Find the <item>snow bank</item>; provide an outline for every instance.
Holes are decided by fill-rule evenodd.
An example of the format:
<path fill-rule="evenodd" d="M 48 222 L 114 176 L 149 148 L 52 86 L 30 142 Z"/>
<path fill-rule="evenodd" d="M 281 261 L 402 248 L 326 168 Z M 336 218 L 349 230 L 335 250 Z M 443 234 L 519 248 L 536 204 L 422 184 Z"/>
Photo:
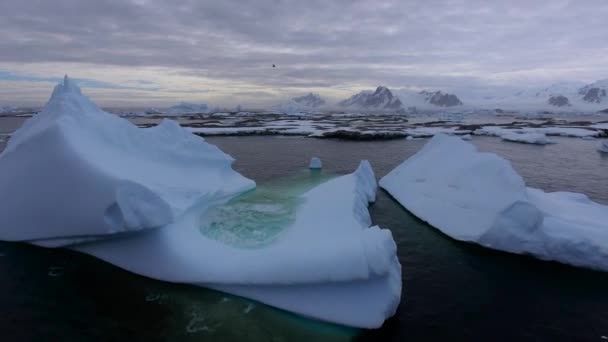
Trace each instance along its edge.
<path fill-rule="evenodd" d="M 472 242 L 491 248 L 515 253 L 530 254 L 545 260 L 553 260 L 577 266 L 608 271 L 608 207 L 593 202 L 581 194 L 557 192 L 545 193 L 540 190 L 527 188 L 522 178 L 514 171 L 509 162 L 494 154 L 478 152 L 473 145 L 455 137 L 437 135 L 416 154 L 394 169 L 380 181 L 380 185 L 413 214 L 455 239 Z"/>
<path fill-rule="evenodd" d="M 225 205 L 236 196 L 254 187 L 254 183 L 231 169 L 232 158 L 169 120 L 154 128 L 140 129 L 125 120 L 100 110 L 66 77 L 63 84 L 57 86 L 44 110 L 15 133 L 0 158 L 0 201 L 0 240 L 24 241 L 48 247 L 65 246 L 97 257 L 132 272 L 159 280 L 204 286 L 251 298 L 270 305 L 320 320 L 357 327 L 376 328 L 395 312 L 401 296 L 401 269 L 396 253 L 396 245 L 389 230 L 372 227 L 367 205 L 375 200 L 376 182 L 369 162 L 364 161 L 354 173 L 330 180 L 301 195 L 295 203 L 295 215 L 270 243 L 254 248 L 237 247 L 205 234 L 202 227 L 212 219 L 211 211 Z M 236 211 L 229 219 L 245 227 L 252 219 Z M 263 204 L 259 210 L 269 210 Z"/>
<path fill-rule="evenodd" d="M 550 144 L 554 142 L 550 141 L 544 133 L 517 133 L 513 132 L 511 133 L 506 133 L 500 136 L 502 139 L 507 141 L 523 143 L 543 145 Z"/>
<path fill-rule="evenodd" d="M 172 121 L 164 121 L 154 128 L 142 129 L 119 117 L 103 112 L 93 103 L 66 77 L 63 84 L 57 86 L 42 112 L 28 120 L 12 136 L 0 158 L 0 172 L 5 176 L 0 179 L 0 240 L 34 240 L 43 245 L 69 244 L 71 240 L 77 241 L 165 226 L 210 193 L 219 198 L 228 198 L 254 187 L 255 183 L 230 169 L 233 159 L 214 146 L 191 134 Z"/>
<path fill-rule="evenodd" d="M 313 318 L 356 327 L 374 328 L 381 326 L 384 320 L 393 315 L 400 301 L 401 285 L 400 266 L 396 254 L 396 245 L 389 230 L 372 227 L 366 204 L 375 199 L 376 182 L 369 163 L 363 162 L 355 173 L 330 180 L 302 195 L 302 204 L 297 208 L 295 220 L 269 245 L 258 248 L 237 248 L 210 238 L 201 233 L 199 215 L 187 215 L 178 223 L 129 238 L 77 246 L 77 250 L 90 254 L 138 274 L 167 281 L 196 284 L 251 298 L 267 304 Z"/>
<path fill-rule="evenodd" d="M 322 167 L 322 163 L 321 159 L 317 157 L 312 157 L 310 161 L 309 166 L 310 169 L 321 169 Z"/>

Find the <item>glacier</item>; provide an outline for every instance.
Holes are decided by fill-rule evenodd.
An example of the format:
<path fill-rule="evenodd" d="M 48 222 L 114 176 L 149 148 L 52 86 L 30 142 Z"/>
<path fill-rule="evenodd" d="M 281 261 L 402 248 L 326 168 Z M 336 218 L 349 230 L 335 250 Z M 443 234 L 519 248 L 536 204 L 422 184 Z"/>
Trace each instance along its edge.
<path fill-rule="evenodd" d="M 361 328 L 377 328 L 396 311 L 401 299 L 401 269 L 391 231 L 373 225 L 366 206 L 375 200 L 376 180 L 370 164 L 363 160 L 355 172 L 326 181 L 298 196 L 293 216 L 269 243 L 248 248 L 240 247 L 205 234 L 201 228 L 214 210 L 230 203 L 256 187 L 255 183 L 232 169 L 233 158 L 168 119 L 153 128 L 139 128 L 122 118 L 102 111 L 66 76 L 62 84 L 57 85 L 45 108 L 14 133 L 0 159 L 0 194 L 3 204 L 0 210 L 0 240 L 26 242 L 45 247 L 65 247 L 94 256 L 131 272 L 159 280 L 207 287 L 249 298 L 314 319 Z M 237 212 L 230 220 L 247 222 Z M 258 210 L 272 210 L 272 206 L 261 206 Z"/>
<path fill-rule="evenodd" d="M 580 267 L 608 271 L 608 207 L 594 202 L 582 194 L 563 192 L 546 193 L 541 190 L 527 187 L 521 176 L 517 174 L 508 161 L 492 153 L 480 153 L 473 145 L 459 138 L 441 134 L 436 136 L 417 153 L 395 168 L 380 180 L 380 186 L 386 190 L 403 206 L 415 215 L 447 235 L 455 239 L 479 244 L 486 247 L 518 254 L 529 254 L 544 260 L 551 260 Z"/>

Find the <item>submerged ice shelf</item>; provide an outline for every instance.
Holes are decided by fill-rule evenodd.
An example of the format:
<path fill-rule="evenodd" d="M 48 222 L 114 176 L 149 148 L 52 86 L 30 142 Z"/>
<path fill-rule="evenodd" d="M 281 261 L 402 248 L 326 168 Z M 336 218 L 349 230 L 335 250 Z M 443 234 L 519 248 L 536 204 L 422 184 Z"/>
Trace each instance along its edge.
<path fill-rule="evenodd" d="M 330 179 L 318 170 L 307 171 L 307 179 L 252 191 L 256 184 L 231 169 L 233 158 L 169 120 L 155 127 L 143 129 L 98 108 L 67 78 L 57 87 L 43 111 L 26 122 L 12 137 L 0 158 L 0 190 L 3 206 L 0 210 L 0 240 L 23 241 L 47 247 L 66 247 L 92 255 L 134 273 L 161 280 L 203 286 L 239 295 L 315 319 L 356 327 L 376 328 L 395 313 L 401 294 L 401 270 L 391 232 L 372 225 L 367 206 L 375 200 L 376 182 L 370 163 L 363 161 L 354 173 Z"/>
<path fill-rule="evenodd" d="M 474 146 L 457 137 L 439 135 L 426 144 L 419 152 L 405 161 L 381 179 L 380 183 L 394 198 L 415 215 L 454 239 L 476 243 L 491 248 L 519 254 L 530 254 L 545 260 L 552 260 L 576 266 L 608 271 L 608 207 L 594 202 L 582 194 L 563 192 L 546 193 L 541 190 L 527 187 L 521 177 L 514 171 L 509 162 L 494 154 L 478 152 Z"/>

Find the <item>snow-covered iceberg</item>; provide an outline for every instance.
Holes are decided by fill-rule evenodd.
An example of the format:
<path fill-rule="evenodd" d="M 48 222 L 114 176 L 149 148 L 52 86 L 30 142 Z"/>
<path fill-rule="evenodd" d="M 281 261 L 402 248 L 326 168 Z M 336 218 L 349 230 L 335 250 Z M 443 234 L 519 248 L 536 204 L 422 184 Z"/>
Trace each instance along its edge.
<path fill-rule="evenodd" d="M 416 154 L 399 165 L 380 181 L 380 185 L 413 214 L 455 239 L 472 242 L 491 248 L 516 253 L 533 255 L 541 259 L 550 260 L 599 270 L 608 271 L 608 206 L 597 204 L 581 194 L 562 192 L 546 193 L 539 189 L 527 188 L 522 178 L 513 169 L 509 162 L 495 154 L 478 152 L 474 146 L 456 137 L 437 135 Z"/>
<path fill-rule="evenodd" d="M 153 278 L 175 282 L 196 284 L 243 296 L 309 317 L 351 326 L 373 328 L 381 326 L 385 319 L 393 315 L 400 301 L 401 287 L 401 274 L 395 243 L 389 230 L 372 227 L 367 205 L 374 200 L 376 184 L 372 169 L 367 162 L 363 162 L 355 173 L 333 179 L 314 188 L 301 196 L 302 203 L 297 207 L 294 221 L 282 230 L 270 244 L 256 248 L 240 248 L 224 243 L 201 233 L 200 212 L 185 216 L 181 221 L 163 228 L 117 241 L 109 241 L 77 246 L 76 249 L 88 253 L 133 272 Z"/>
<path fill-rule="evenodd" d="M 370 164 L 363 161 L 356 172 L 330 180 L 298 196 L 293 209 L 294 217 L 267 243 L 250 247 L 236 246 L 206 234 L 202 226 L 213 223 L 213 213 L 255 187 L 255 183 L 231 169 L 231 157 L 170 121 L 151 128 L 142 129 L 119 117 L 103 112 L 94 104 L 66 77 L 63 83 L 57 86 L 43 111 L 26 122 L 12 137 L 0 160 L 0 240 L 24 241 L 48 247 L 68 247 L 100 258 L 132 272 L 160 280 L 204 286 L 255 299 L 273 306 L 317 319 L 356 327 L 377 328 L 396 311 L 401 296 L 401 269 L 396 254 L 396 245 L 389 230 L 372 227 L 367 205 L 375 199 L 376 183 Z M 252 218 L 237 211 L 224 210 L 240 227 Z M 254 207 L 266 215 L 281 215 L 271 203 Z"/>
<path fill-rule="evenodd" d="M 531 144 L 544 145 L 554 143 L 550 141 L 544 133 L 524 133 L 510 132 L 501 135 L 501 138 L 506 141 L 514 142 Z"/>
<path fill-rule="evenodd" d="M 0 240 L 31 240 L 43 245 L 60 245 L 112 235 L 160 227 L 172 222 L 209 193 L 228 198 L 255 187 L 255 183 L 230 169 L 233 159 L 214 146 L 184 130 L 175 122 L 166 120 L 156 127 L 141 129 L 125 120 L 101 110 L 85 96 L 66 76 L 64 83 L 56 86 L 49 101 L 41 113 L 29 119 L 12 136 L 0 158 L 0 197 Z"/>

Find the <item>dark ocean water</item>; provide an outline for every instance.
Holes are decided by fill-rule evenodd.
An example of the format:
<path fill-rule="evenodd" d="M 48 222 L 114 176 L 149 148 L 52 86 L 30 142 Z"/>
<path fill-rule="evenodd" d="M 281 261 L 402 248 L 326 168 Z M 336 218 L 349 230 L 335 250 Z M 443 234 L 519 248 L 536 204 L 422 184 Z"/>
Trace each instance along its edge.
<path fill-rule="evenodd" d="M 380 189 L 377 200 L 370 208 L 374 223 L 392 230 L 403 269 L 403 296 L 397 314 L 380 329 L 372 331 L 359 331 L 311 321 L 244 299 L 197 287 L 164 283 L 137 276 L 90 257 L 66 250 L 50 250 L 17 243 L 0 243 L 0 341 L 60 340 L 65 341 L 212 341 L 223 340 L 293 341 L 358 340 L 429 341 L 603 341 L 602 336 L 608 336 L 608 274 L 584 270 L 531 258 L 493 251 L 453 240 L 418 220 L 401 207 Z M 427 140 L 362 142 L 273 137 L 217 137 L 206 139 L 237 159 L 235 169 L 258 182 L 261 187 L 302 171 L 312 156 L 321 156 L 327 173 L 348 173 L 354 170 L 361 159 L 370 159 L 378 179 L 420 148 Z M 495 152 L 509 159 L 530 185 L 550 191 L 561 190 L 581 192 L 602 203 L 608 203 L 608 159 L 594 150 L 597 142 L 565 138 L 554 138 L 558 145 L 536 146 L 502 142 L 498 138 L 475 137 L 473 142 L 483 150 Z"/>

